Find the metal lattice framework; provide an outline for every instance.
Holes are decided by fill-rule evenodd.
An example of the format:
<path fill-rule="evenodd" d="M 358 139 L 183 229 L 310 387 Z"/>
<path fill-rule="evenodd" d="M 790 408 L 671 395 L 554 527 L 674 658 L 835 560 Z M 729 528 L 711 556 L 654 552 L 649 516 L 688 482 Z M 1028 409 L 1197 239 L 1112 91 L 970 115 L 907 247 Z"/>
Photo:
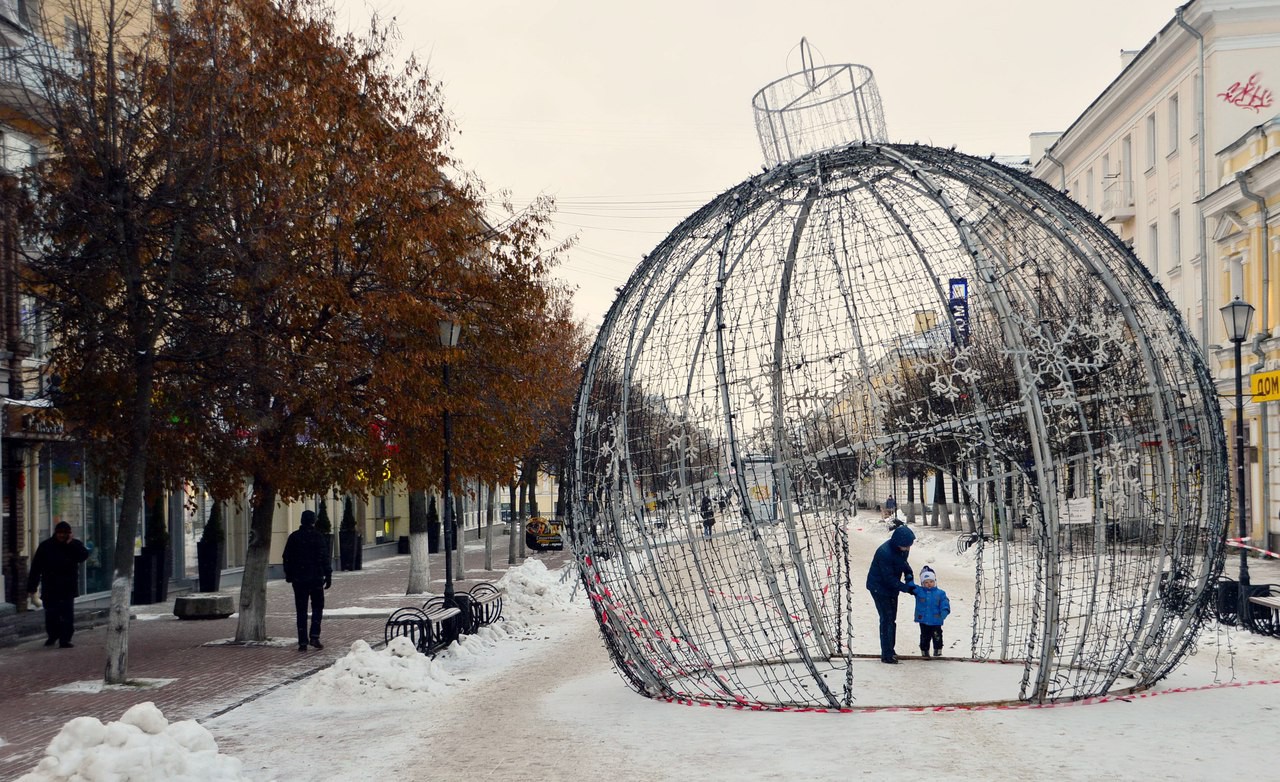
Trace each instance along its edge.
<path fill-rule="evenodd" d="M 871 68 L 855 64 L 824 65 L 815 63 L 812 51 L 805 38 L 798 44 L 803 69 L 767 85 L 755 94 L 752 103 L 757 132 L 767 164 L 771 167 L 786 161 L 854 142 L 883 142 L 888 140 L 882 105 Z"/>
<path fill-rule="evenodd" d="M 1166 675 L 1190 649 L 1222 563 L 1227 501 L 1224 436 L 1213 386 L 1197 349 L 1167 297 L 1117 237 L 1077 205 L 1042 183 L 992 162 L 930 147 L 857 143 L 781 164 L 717 197 L 675 229 L 639 267 L 608 313 L 586 366 L 577 410 L 571 541 L 611 653 L 624 677 L 644 695 L 765 706 L 847 707 L 855 703 L 854 638 L 876 636 L 875 626 L 853 626 L 851 604 L 869 599 L 861 586 L 868 562 L 851 557 L 847 531 L 862 491 L 892 470 L 946 474 L 962 486 L 971 509 L 975 594 L 970 656 L 1022 665 L 1020 698 L 1037 701 L 1092 696 L 1123 686 L 1146 687 Z M 714 499 L 718 521 L 713 541 L 701 538 L 698 509 L 704 494 Z"/>

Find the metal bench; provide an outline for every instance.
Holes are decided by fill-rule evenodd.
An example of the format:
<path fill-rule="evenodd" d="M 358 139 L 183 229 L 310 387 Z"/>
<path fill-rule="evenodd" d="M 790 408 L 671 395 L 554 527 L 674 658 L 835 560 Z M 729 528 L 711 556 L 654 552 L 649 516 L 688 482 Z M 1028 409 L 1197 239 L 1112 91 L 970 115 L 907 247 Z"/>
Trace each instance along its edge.
<path fill-rule="evenodd" d="M 493 624 L 502 618 L 503 599 L 501 590 L 491 583 L 484 582 L 476 585 L 470 590 L 469 595 L 471 602 L 472 628 L 469 632 L 475 632 L 479 627 Z"/>
<path fill-rule="evenodd" d="M 462 629 L 456 619 L 461 613 L 457 607 L 446 607 L 443 603 L 443 598 L 432 598 L 421 608 L 410 607 L 398 609 L 389 617 L 384 629 L 384 640 L 388 643 L 395 637 L 408 637 L 419 651 L 425 654 L 433 654 L 444 648 L 457 639 Z"/>
<path fill-rule="evenodd" d="M 455 604 L 447 605 L 443 596 L 432 597 L 419 608 L 413 607 L 400 608 L 391 614 L 384 628 L 384 639 L 388 644 L 395 637 L 408 637 L 423 654 L 433 654 L 445 648 L 461 635 L 474 633 L 482 626 L 493 624 L 502 618 L 503 599 L 501 590 L 491 583 L 483 582 L 474 586 L 469 593 L 456 593 L 452 599 Z"/>
<path fill-rule="evenodd" d="M 1250 594 L 1248 599 L 1250 604 L 1248 623 L 1251 630 L 1258 633 L 1274 636 L 1280 636 L 1280 587 L 1273 585 L 1257 585 L 1260 591 L 1263 587 L 1267 591 L 1262 594 Z M 1251 587 L 1251 592 L 1256 591 Z"/>
<path fill-rule="evenodd" d="M 1219 622 L 1224 624 L 1239 625 L 1257 633 L 1271 635 L 1280 635 L 1280 586 L 1269 584 L 1251 584 L 1248 589 L 1245 616 L 1240 618 L 1239 583 L 1232 579 L 1222 576 L 1217 585 L 1214 613 Z"/>

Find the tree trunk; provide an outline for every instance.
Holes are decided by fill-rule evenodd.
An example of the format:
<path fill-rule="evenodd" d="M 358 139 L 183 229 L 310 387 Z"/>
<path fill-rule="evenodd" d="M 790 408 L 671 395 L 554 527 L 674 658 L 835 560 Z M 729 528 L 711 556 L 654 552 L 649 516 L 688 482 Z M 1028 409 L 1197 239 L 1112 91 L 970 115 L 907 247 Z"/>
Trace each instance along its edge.
<path fill-rule="evenodd" d="M 106 643 L 107 659 L 104 671 L 104 682 L 108 684 L 123 684 L 127 683 L 129 612 L 132 589 L 134 555 L 133 542 L 136 536 L 137 520 L 143 506 L 143 477 L 145 470 L 146 457 L 143 452 L 131 455 L 125 478 L 115 551 Z"/>
<path fill-rule="evenodd" d="M 941 524 L 941 529 L 949 529 L 948 513 L 945 489 L 945 478 L 942 472 L 938 471 L 935 475 L 934 482 L 932 519 L 932 526 L 936 527 Z"/>
<path fill-rule="evenodd" d="M 966 531 L 973 534 L 976 530 L 973 506 L 975 500 L 967 488 L 968 484 L 969 469 L 967 463 L 962 467 L 962 481 L 966 487 L 964 503 L 964 511 L 966 523 Z M 980 487 L 980 482 L 976 482 L 976 486 Z M 982 489 L 978 488 L 975 490 L 979 491 Z"/>
<path fill-rule="evenodd" d="M 518 520 L 519 542 L 519 555 L 521 559 L 525 558 L 527 554 L 525 535 L 526 509 L 527 505 L 528 487 L 521 472 L 518 483 L 518 500 L 519 504 L 517 516 Z"/>
<path fill-rule="evenodd" d="M 276 487 L 262 475 L 254 475 L 251 499 L 251 522 L 243 572 L 239 608 L 239 616 L 235 642 L 261 642 L 267 640 L 266 625 L 266 582 L 276 497 Z"/>
<path fill-rule="evenodd" d="M 422 594 L 430 591 L 430 574 L 428 529 L 427 524 L 427 500 L 425 490 L 410 491 L 408 498 L 409 516 L 410 569 L 406 594 Z"/>
<path fill-rule="evenodd" d="M 104 682 L 108 684 L 125 684 L 127 680 L 129 613 L 133 577 L 134 551 L 133 545 L 137 532 L 137 522 L 142 510 L 144 487 L 151 423 L 153 383 L 153 371 L 148 350 L 138 365 L 138 387 L 133 401 L 135 426 L 130 434 L 129 449 L 115 549 L 106 643 L 107 657 L 104 672 Z"/>
<path fill-rule="evenodd" d="M 487 491 L 487 502 L 485 506 L 485 551 L 484 566 L 485 570 L 491 572 L 493 568 L 493 533 L 495 517 L 494 511 L 496 486 L 491 484 L 486 487 Z"/>
<path fill-rule="evenodd" d="M 454 512 L 455 526 L 455 541 L 457 548 L 453 558 L 454 570 L 454 581 L 457 582 L 465 579 L 465 570 L 464 555 L 465 547 L 462 531 L 465 509 L 464 500 L 460 492 L 452 497 L 455 508 Z"/>
<path fill-rule="evenodd" d="M 508 483 L 509 512 L 508 523 L 509 530 L 508 565 L 514 565 L 517 560 L 517 546 L 516 501 L 516 485 L 513 480 Z"/>
<path fill-rule="evenodd" d="M 561 462 L 557 468 L 558 470 L 556 478 L 557 485 L 556 490 L 556 500 L 554 514 L 557 520 L 563 522 L 567 519 L 566 504 L 566 485 L 563 479 L 566 470 L 566 466 Z"/>

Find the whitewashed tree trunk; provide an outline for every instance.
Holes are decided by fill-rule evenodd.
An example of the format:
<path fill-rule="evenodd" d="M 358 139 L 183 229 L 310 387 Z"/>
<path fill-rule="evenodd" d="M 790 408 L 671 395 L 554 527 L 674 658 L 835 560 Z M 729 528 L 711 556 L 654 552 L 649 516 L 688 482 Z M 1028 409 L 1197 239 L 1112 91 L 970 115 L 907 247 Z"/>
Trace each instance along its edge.
<path fill-rule="evenodd" d="M 453 497 L 454 505 L 455 533 L 456 549 L 454 553 L 453 562 L 455 571 L 453 577 L 455 582 L 465 580 L 465 565 L 464 561 L 465 543 L 465 537 L 463 533 L 465 505 L 463 499 L 459 494 Z"/>
<path fill-rule="evenodd" d="M 516 485 L 513 480 L 508 485 L 509 508 L 508 529 L 509 533 L 508 552 L 508 565 L 514 565 L 517 561 L 517 544 Z"/>
<path fill-rule="evenodd" d="M 517 525 L 519 553 L 519 557 L 523 559 L 527 557 L 527 550 L 525 538 L 525 527 L 527 507 L 528 487 L 523 478 L 523 472 L 518 487 L 519 496 L 518 494 L 519 509 L 516 515 L 518 520 Z"/>
<path fill-rule="evenodd" d="M 267 641 L 266 618 L 266 584 L 276 496 L 275 486 L 260 476 L 255 476 L 251 502 L 251 521 L 239 602 L 239 617 L 235 639 L 238 643 Z"/>
<path fill-rule="evenodd" d="M 126 684 L 127 678 L 129 611 L 132 585 L 132 574 L 121 574 L 117 571 L 113 579 L 108 617 L 108 624 L 106 644 L 107 648 L 107 660 L 104 673 L 104 682 L 108 684 Z M 132 554 L 132 545 L 128 546 Z"/>
<path fill-rule="evenodd" d="M 113 564 L 113 574 L 106 643 L 107 657 L 104 670 L 104 682 L 108 684 L 123 684 L 127 683 L 129 614 L 133 577 L 134 553 L 133 546 L 143 505 L 143 497 L 152 410 L 151 406 L 152 368 L 149 354 L 138 365 L 138 391 L 133 401 L 135 426 L 130 435 L 128 465 L 126 470 Z"/>
<path fill-rule="evenodd" d="M 409 539 L 410 567 L 406 594 L 423 594 L 429 592 L 431 588 L 429 553 L 429 542 L 427 528 L 427 501 L 425 491 L 418 490 L 409 493 Z"/>
<path fill-rule="evenodd" d="M 486 571 L 493 571 L 493 541 L 495 493 L 495 486 L 491 484 L 487 487 L 487 500 L 484 513 L 485 543 L 484 567 Z"/>

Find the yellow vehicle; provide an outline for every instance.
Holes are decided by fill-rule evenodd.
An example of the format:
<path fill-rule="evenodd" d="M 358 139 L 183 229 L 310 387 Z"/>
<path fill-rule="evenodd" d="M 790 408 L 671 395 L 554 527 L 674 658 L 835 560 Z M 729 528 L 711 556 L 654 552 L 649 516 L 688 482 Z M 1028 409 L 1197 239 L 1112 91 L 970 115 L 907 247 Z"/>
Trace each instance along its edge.
<path fill-rule="evenodd" d="M 558 520 L 551 520 L 541 517 L 533 517 L 525 525 L 525 541 L 528 548 L 535 551 L 552 550 L 563 550 L 562 525 Z"/>

